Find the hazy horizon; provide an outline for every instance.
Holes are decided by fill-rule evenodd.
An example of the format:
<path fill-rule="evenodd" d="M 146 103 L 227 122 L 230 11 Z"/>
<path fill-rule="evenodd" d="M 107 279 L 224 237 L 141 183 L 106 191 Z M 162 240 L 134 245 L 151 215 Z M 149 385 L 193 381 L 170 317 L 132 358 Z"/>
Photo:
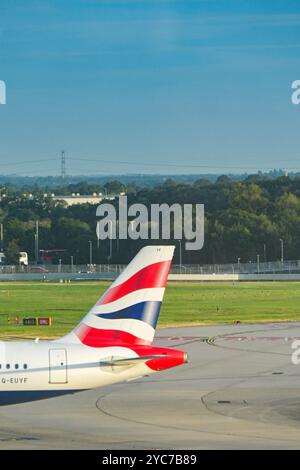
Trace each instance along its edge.
<path fill-rule="evenodd" d="M 295 0 L 246 0 L 242 2 L 235 0 L 109 0 L 26 0 L 14 0 L 0 4 L 0 80 L 6 81 L 7 103 L 0 106 L 0 173 L 24 175 L 52 175 L 60 173 L 60 153 L 63 148 L 66 152 L 68 174 L 145 173 L 235 173 L 282 168 L 287 170 L 300 169 L 298 143 L 300 107 L 291 103 L 291 83 L 300 77 L 300 3 Z"/>

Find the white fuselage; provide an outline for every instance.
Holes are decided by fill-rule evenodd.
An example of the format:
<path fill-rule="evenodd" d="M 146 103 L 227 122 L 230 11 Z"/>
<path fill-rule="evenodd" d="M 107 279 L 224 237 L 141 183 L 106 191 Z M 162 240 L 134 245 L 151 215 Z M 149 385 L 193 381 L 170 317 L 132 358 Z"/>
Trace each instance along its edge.
<path fill-rule="evenodd" d="M 140 363 L 130 367 L 117 367 L 109 366 L 105 363 L 113 358 L 134 358 L 138 355 L 129 348 L 121 347 L 113 347 L 93 348 L 79 344 L 74 344 L 52 341 L 45 341 L 41 342 L 0 342 L 0 405 L 17 403 L 66 394 L 103 386 L 140 377 L 153 372 L 145 363 Z"/>
<path fill-rule="evenodd" d="M 79 324 L 64 337 L 53 341 L 13 342 L 0 342 L 0 406 L 36 400 L 89 389 L 134 379 L 148 374 L 178 366 L 187 362 L 186 352 L 172 348 L 152 347 L 155 330 L 175 246 L 144 246 L 105 293 L 98 300 Z"/>

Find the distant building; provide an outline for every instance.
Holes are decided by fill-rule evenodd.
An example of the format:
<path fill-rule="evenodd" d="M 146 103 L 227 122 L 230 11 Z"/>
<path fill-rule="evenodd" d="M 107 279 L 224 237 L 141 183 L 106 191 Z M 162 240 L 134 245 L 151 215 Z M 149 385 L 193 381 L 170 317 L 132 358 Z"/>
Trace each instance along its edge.
<path fill-rule="evenodd" d="M 78 193 L 73 193 L 72 195 L 62 196 L 52 194 L 52 199 L 55 201 L 61 201 L 65 202 L 67 206 L 75 205 L 80 204 L 94 204 L 94 205 L 98 204 L 104 200 L 113 200 L 120 195 L 113 195 L 105 196 L 101 194 L 85 195 L 81 195 Z"/>

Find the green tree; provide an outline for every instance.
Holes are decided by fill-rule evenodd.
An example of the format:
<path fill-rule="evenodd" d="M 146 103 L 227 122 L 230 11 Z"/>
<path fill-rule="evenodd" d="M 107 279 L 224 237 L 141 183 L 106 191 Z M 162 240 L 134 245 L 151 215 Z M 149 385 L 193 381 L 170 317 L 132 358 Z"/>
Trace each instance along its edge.
<path fill-rule="evenodd" d="M 5 260 L 6 264 L 18 264 L 19 260 L 19 256 L 20 248 L 16 240 L 12 239 L 14 240 L 9 241 L 6 248 L 5 253 Z"/>

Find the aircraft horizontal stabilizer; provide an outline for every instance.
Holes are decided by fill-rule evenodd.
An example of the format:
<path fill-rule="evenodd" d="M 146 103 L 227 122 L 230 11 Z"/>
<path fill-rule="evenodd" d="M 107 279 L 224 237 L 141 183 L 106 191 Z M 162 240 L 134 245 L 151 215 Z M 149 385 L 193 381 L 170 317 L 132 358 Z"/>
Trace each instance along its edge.
<path fill-rule="evenodd" d="M 165 358 L 166 356 L 163 354 L 156 354 L 158 355 L 153 355 L 143 356 L 131 358 L 122 358 L 120 359 L 112 357 L 112 358 L 106 360 L 102 360 L 100 364 L 101 367 L 131 367 L 144 362 L 148 361 L 148 360 Z"/>

